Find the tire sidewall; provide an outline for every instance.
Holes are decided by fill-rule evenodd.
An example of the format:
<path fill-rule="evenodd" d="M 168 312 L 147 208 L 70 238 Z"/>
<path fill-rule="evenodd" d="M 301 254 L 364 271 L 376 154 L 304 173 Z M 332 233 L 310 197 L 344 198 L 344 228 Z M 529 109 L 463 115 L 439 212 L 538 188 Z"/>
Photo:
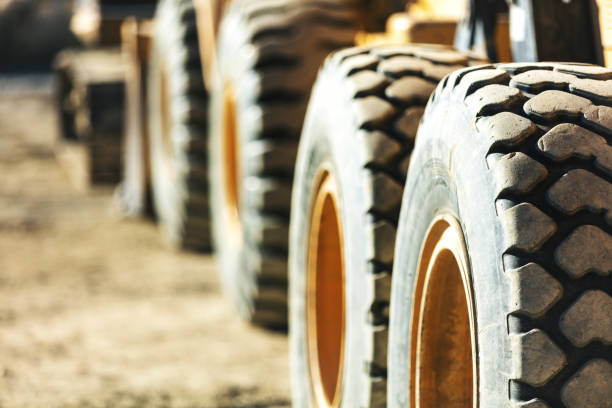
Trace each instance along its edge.
<path fill-rule="evenodd" d="M 184 171 L 184 165 L 185 159 L 179 142 L 187 130 L 176 118 L 180 114 L 176 111 L 175 94 L 180 92 L 180 79 L 184 74 L 184 69 L 181 65 L 181 53 L 185 51 L 180 47 L 181 41 L 178 35 L 181 29 L 178 5 L 173 1 L 161 1 L 156 14 L 156 32 L 150 64 L 148 81 L 149 97 L 149 146 L 151 161 L 152 190 L 154 207 L 164 234 L 171 243 L 176 243 L 180 240 L 182 213 L 183 209 L 181 204 L 185 198 L 186 187 L 183 179 L 179 176 L 179 172 Z M 164 151 L 164 139 L 161 116 L 162 102 L 162 69 L 166 74 L 166 81 L 170 126 L 169 130 L 173 151 L 172 164 L 169 164 L 167 155 Z"/>
<path fill-rule="evenodd" d="M 406 407 L 409 403 L 410 324 L 417 266 L 422 244 L 431 223 L 438 214 L 453 215 L 461 225 L 469 258 L 477 337 L 478 403 L 482 407 L 505 406 L 508 400 L 508 379 L 511 372 L 509 339 L 507 325 L 509 289 L 503 273 L 503 240 L 501 226 L 496 212 L 494 180 L 485 159 L 488 148 L 482 134 L 477 133 L 474 121 L 462 102 L 454 100 L 452 95 L 437 95 L 438 100 L 428 106 L 417 137 L 417 141 L 410 165 L 403 199 L 395 251 L 391 303 L 391 319 L 389 341 L 389 407 Z"/>
<path fill-rule="evenodd" d="M 242 14 L 242 1 L 236 1 L 229 5 L 219 28 L 217 57 L 218 68 L 214 73 L 209 109 L 210 125 L 208 150 L 209 154 L 210 193 L 213 235 L 213 241 L 223 287 L 233 300 L 239 313 L 243 318 L 248 319 L 252 312 L 251 293 L 257 290 L 254 276 L 249 279 L 244 279 L 244 274 L 254 269 L 248 265 L 245 249 L 243 211 L 247 206 L 242 203 L 245 196 L 243 181 L 245 177 L 244 166 L 240 166 L 237 174 L 239 194 L 240 221 L 243 237 L 239 241 L 228 238 L 228 226 L 231 222 L 226 211 L 228 205 L 226 200 L 224 164 L 225 156 L 223 144 L 224 126 L 224 94 L 226 85 L 233 89 L 235 100 L 237 136 L 237 159 L 239 163 L 245 163 L 245 155 L 243 149 L 246 141 L 252 138 L 254 119 L 250 116 L 254 113 L 248 109 L 249 95 L 237 91 L 252 88 L 243 86 L 239 82 L 244 80 L 252 57 L 249 52 L 248 35 L 244 30 L 245 24 Z"/>
<path fill-rule="evenodd" d="M 331 169 L 338 188 L 339 208 L 342 226 L 345 281 L 345 334 L 342 395 L 342 406 L 369 406 L 370 388 L 366 356 L 371 356 L 374 345 L 367 329 L 370 304 L 365 300 L 374 298 L 374 288 L 371 279 L 367 279 L 369 246 L 372 242 L 371 230 L 367 228 L 366 188 L 362 173 L 365 159 L 360 148 L 359 133 L 348 105 L 350 100 L 347 90 L 342 87 L 343 77 L 323 74 L 315 85 L 298 152 L 292 201 L 289 249 L 290 343 L 292 389 L 292 404 L 297 407 L 307 407 L 314 406 L 311 396 L 306 337 L 306 280 L 309 222 L 311 208 L 317 176 L 323 168 Z"/>

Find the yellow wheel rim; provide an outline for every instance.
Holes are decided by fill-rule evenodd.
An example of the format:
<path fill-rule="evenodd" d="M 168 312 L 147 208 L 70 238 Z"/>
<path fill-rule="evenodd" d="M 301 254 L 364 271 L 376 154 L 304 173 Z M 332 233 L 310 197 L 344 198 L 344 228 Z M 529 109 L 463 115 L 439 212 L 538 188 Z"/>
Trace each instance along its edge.
<path fill-rule="evenodd" d="M 421 250 L 417 272 L 417 280 L 411 326 L 411 388 L 411 407 L 420 408 L 448 407 L 461 408 L 472 408 L 477 406 L 476 335 L 474 320 L 473 302 L 467 253 L 460 225 L 455 218 L 448 216 L 439 216 L 432 222 Z"/>
<path fill-rule="evenodd" d="M 345 304 L 343 244 L 340 214 L 338 204 L 338 193 L 334 177 L 329 170 L 325 170 L 318 177 L 311 214 L 308 247 L 307 280 L 307 335 L 308 357 L 311 391 L 317 407 L 338 407 L 340 403 L 342 380 L 344 342 Z"/>
<path fill-rule="evenodd" d="M 240 220 L 240 175 L 241 171 L 240 164 L 239 146 L 235 96 L 233 89 L 230 85 L 226 85 L 223 94 L 223 107 L 222 124 L 223 128 L 222 139 L 223 192 L 225 196 L 225 213 L 229 222 L 228 227 L 234 243 L 240 242 L 242 238 L 242 228 Z"/>

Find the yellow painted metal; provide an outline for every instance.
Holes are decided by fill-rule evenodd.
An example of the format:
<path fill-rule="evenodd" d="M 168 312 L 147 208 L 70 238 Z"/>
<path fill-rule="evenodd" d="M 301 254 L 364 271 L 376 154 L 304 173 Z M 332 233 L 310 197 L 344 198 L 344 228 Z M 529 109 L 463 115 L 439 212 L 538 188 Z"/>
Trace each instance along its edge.
<path fill-rule="evenodd" d="M 458 21 L 460 19 L 465 15 L 467 8 L 466 0 L 418 0 L 410 3 L 407 10 L 411 15 L 415 17 Z"/>
<path fill-rule="evenodd" d="M 612 0 L 597 0 L 596 4 L 599 10 L 599 21 L 603 51 L 604 62 L 607 67 L 612 66 Z"/>
<path fill-rule="evenodd" d="M 478 407 L 477 391 L 478 387 L 476 330 L 474 314 L 474 302 L 472 290 L 469 264 L 466 247 L 460 225 L 454 217 L 444 214 L 435 218 L 430 227 L 422 246 L 418 264 L 411 325 L 410 366 L 410 406 L 417 408 L 454 407 L 469 408 Z"/>
<path fill-rule="evenodd" d="M 454 40 L 454 35 L 457 24 L 457 20 L 432 18 L 427 16 L 419 15 L 413 15 L 407 12 L 393 14 L 387 21 L 386 31 L 382 33 L 373 33 L 362 31 L 358 32 L 356 36 L 356 45 L 381 44 L 391 44 L 426 43 L 433 44 L 452 45 Z"/>
<path fill-rule="evenodd" d="M 242 241 L 242 227 L 240 213 L 240 177 L 241 169 L 240 150 L 236 106 L 236 99 L 234 89 L 230 83 L 226 83 L 224 87 L 222 120 L 223 132 L 222 144 L 223 182 L 225 199 L 224 200 L 225 206 L 224 210 L 228 224 L 228 232 L 233 244 L 239 246 Z"/>
<path fill-rule="evenodd" d="M 315 192 L 310 215 L 308 245 L 307 280 L 306 334 L 311 393 L 316 406 L 320 408 L 335 408 L 340 407 L 343 375 L 345 330 L 345 277 L 342 230 L 338 191 L 332 169 L 326 168 L 317 175 Z"/>
<path fill-rule="evenodd" d="M 426 8 L 410 8 L 409 12 L 398 13 L 394 14 L 388 19 L 386 33 L 370 33 L 362 31 L 356 35 L 356 45 L 381 44 L 397 44 L 420 43 L 448 45 L 452 47 L 459 18 L 449 16 L 453 13 L 448 12 L 448 16 L 443 16 L 442 13 L 427 14 Z M 511 48 L 509 34 L 509 25 L 507 16 L 500 16 L 498 20 L 496 39 L 499 58 L 501 62 L 511 61 Z"/>
<path fill-rule="evenodd" d="M 117 46 L 121 44 L 121 28 L 124 18 L 120 16 L 103 16 L 99 5 L 95 2 L 80 2 L 75 9 L 70 21 L 70 29 L 84 44 L 91 45 Z"/>
<path fill-rule="evenodd" d="M 205 84 L 209 88 L 215 79 L 216 57 L 216 43 L 218 27 L 220 22 L 222 13 L 224 8 L 231 0 L 194 0 L 194 4 L 196 13 L 200 53 Z"/>

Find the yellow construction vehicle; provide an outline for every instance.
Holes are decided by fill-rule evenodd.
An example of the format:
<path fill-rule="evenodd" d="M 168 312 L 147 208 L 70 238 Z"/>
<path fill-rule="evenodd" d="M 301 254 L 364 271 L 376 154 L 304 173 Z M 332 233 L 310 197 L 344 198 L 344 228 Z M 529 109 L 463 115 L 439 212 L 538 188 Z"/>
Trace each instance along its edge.
<path fill-rule="evenodd" d="M 578 0 L 447 1 L 341 0 L 162 0 L 157 10 L 148 82 L 149 136 L 153 201 L 162 226 L 170 240 L 183 246 L 214 247 L 222 284 L 244 318 L 264 327 L 289 329 L 294 407 L 611 407 L 612 357 L 612 70 L 594 64 L 610 63 L 609 2 Z"/>

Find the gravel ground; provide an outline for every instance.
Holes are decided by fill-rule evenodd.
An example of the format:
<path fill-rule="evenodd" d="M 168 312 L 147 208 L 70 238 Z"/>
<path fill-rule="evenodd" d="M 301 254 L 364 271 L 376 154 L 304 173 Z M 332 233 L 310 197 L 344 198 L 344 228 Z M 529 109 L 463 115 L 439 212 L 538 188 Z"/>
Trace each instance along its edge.
<path fill-rule="evenodd" d="M 147 222 L 119 220 L 112 212 L 111 190 L 85 194 L 72 188 L 54 159 L 55 122 L 50 97 L 50 77 L 33 75 L 25 77 L 0 77 L 0 407 L 289 407 L 287 343 L 285 336 L 251 328 L 237 319 L 230 304 L 220 293 L 213 262 L 209 257 L 177 253 L 164 246 L 154 225 Z"/>

